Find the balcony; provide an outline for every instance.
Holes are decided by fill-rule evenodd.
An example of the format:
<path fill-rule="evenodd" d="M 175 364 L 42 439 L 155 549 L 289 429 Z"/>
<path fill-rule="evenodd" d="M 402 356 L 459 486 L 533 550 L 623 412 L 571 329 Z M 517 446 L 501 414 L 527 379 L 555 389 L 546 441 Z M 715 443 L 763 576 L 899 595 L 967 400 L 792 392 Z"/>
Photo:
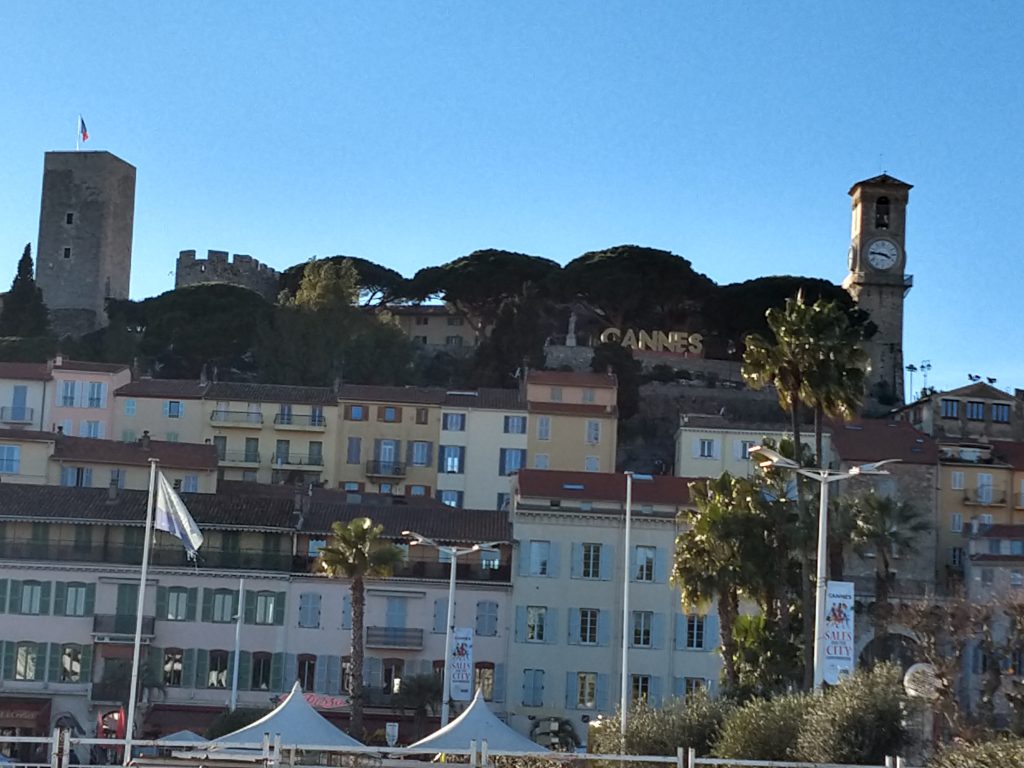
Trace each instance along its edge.
<path fill-rule="evenodd" d="M 272 458 L 273 467 L 308 467 L 323 468 L 323 454 L 275 453 Z"/>
<path fill-rule="evenodd" d="M 274 416 L 274 423 L 276 427 L 282 430 L 317 431 L 324 431 L 326 428 L 326 420 L 323 414 L 301 414 L 279 413 Z"/>
<path fill-rule="evenodd" d="M 34 416 L 34 409 L 30 407 L 20 406 L 12 406 L 8 407 L 0 407 L 0 422 L 8 424 L 28 424 L 32 423 Z"/>
<path fill-rule="evenodd" d="M 964 503 L 978 505 L 996 505 L 1001 506 L 1007 504 L 1007 494 L 1005 488 L 991 487 L 981 487 L 983 488 L 964 489 Z"/>
<path fill-rule="evenodd" d="M 136 619 L 135 615 L 105 614 L 95 614 L 92 632 L 98 642 L 117 643 L 133 643 L 136 625 Z M 151 616 L 143 616 L 142 627 L 142 635 L 143 641 L 151 640 L 154 635 L 155 617 Z"/>
<path fill-rule="evenodd" d="M 448 580 L 450 573 L 450 564 L 436 561 L 408 561 L 397 564 L 392 570 L 392 577 L 438 580 Z M 484 567 L 479 563 L 456 562 L 456 581 L 492 581 L 502 583 L 509 583 L 511 576 L 511 567 L 507 564 L 503 564 L 496 568 Z"/>
<path fill-rule="evenodd" d="M 259 466 L 261 459 L 259 451 L 250 451 L 228 450 L 219 455 L 219 463 L 227 465 L 250 466 Z"/>
<path fill-rule="evenodd" d="M 211 414 L 210 419 L 211 423 L 234 427 L 261 429 L 264 421 L 262 413 L 258 412 L 215 410 Z"/>
<path fill-rule="evenodd" d="M 402 649 L 419 650 L 423 648 L 423 630 L 416 628 L 403 628 L 368 626 L 366 630 L 366 637 L 365 644 L 367 648 Z"/>
<path fill-rule="evenodd" d="M 366 462 L 365 473 L 368 477 L 378 477 L 401 478 L 406 475 L 406 465 L 402 462 L 373 459 Z"/>

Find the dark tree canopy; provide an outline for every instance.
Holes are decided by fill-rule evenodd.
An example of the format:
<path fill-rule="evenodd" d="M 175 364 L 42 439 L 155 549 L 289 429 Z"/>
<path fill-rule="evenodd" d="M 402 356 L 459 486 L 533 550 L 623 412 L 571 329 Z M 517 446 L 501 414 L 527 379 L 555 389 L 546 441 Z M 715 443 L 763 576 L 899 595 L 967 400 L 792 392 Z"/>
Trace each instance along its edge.
<path fill-rule="evenodd" d="M 617 376 L 617 404 L 620 420 L 629 419 L 638 412 L 639 407 L 641 363 L 633 358 L 631 350 L 616 343 L 599 344 L 594 350 L 591 367 L 594 372 L 605 373 L 610 369 Z"/>
<path fill-rule="evenodd" d="M 359 303 L 368 306 L 379 306 L 403 299 L 407 291 L 408 281 L 397 271 L 362 258 L 337 255 L 322 260 L 337 263 L 345 261 L 350 262 L 358 277 Z M 294 295 L 298 290 L 306 264 L 305 262 L 288 268 L 280 276 L 279 289 Z"/>
<path fill-rule="evenodd" d="M 17 337 L 37 337 L 46 336 L 49 332 L 48 312 L 43 300 L 42 293 L 35 283 L 31 247 L 27 243 L 18 264 L 16 275 L 12 283 L 10 292 L 4 297 L 3 308 L 0 312 L 0 336 Z"/>
<path fill-rule="evenodd" d="M 475 383 L 479 386 L 510 388 L 518 385 L 514 374 L 525 364 L 528 368 L 541 369 L 545 366 L 544 344 L 550 333 L 551 325 L 545 302 L 540 298 L 536 289 L 528 284 L 522 295 L 504 300 L 498 312 L 496 320 L 489 334 L 478 347 L 475 356 L 474 373 Z"/>
<path fill-rule="evenodd" d="M 584 301 L 612 325 L 618 327 L 644 326 L 654 322 L 660 324 L 684 321 L 714 289 L 714 284 L 709 278 L 693 269 L 689 260 L 667 251 L 633 245 L 621 245 L 609 249 L 586 253 L 566 265 L 560 277 L 564 300 L 575 298 Z"/>

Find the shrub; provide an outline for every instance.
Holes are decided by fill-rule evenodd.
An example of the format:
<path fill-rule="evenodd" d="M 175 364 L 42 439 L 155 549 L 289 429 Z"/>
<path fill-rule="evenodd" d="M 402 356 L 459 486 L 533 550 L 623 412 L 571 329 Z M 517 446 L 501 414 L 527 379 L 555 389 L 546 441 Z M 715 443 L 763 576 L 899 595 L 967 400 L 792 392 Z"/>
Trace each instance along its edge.
<path fill-rule="evenodd" d="M 632 709 L 627 724 L 625 752 L 632 754 L 661 755 L 674 755 L 678 747 L 695 748 L 700 755 L 708 754 L 711 746 L 718 738 L 722 723 L 734 705 L 722 699 L 714 699 L 702 691 L 681 699 L 670 699 L 659 709 L 642 704 Z M 603 719 L 600 726 L 592 727 L 590 752 L 616 755 L 621 750 L 619 716 Z"/>
<path fill-rule="evenodd" d="M 657 382 L 672 382 L 675 378 L 675 370 L 670 366 L 662 362 L 651 367 L 648 376 L 649 380 Z"/>
<path fill-rule="evenodd" d="M 872 670 L 855 673 L 826 693 L 809 711 L 799 735 L 797 755 L 798 759 L 812 762 L 865 763 L 881 764 L 886 756 L 904 753 L 912 742 L 912 735 L 904 723 L 909 703 L 902 686 L 902 675 L 898 665 L 882 664 Z"/>
<path fill-rule="evenodd" d="M 754 699 L 728 714 L 722 726 L 721 736 L 714 745 L 713 753 L 716 757 L 757 760 L 795 760 L 797 741 L 806 718 L 811 708 L 818 700 L 806 694 L 789 694 L 770 699 Z"/>
<path fill-rule="evenodd" d="M 258 720 L 267 714 L 270 710 L 251 708 L 239 708 L 233 711 L 226 710 L 212 720 L 205 733 L 205 737 L 211 740 L 243 728 Z"/>
<path fill-rule="evenodd" d="M 1024 739 L 1018 738 L 1005 739 L 975 744 L 960 744 L 947 747 L 937 754 L 928 764 L 933 768 L 1003 768 L 1024 765 Z"/>

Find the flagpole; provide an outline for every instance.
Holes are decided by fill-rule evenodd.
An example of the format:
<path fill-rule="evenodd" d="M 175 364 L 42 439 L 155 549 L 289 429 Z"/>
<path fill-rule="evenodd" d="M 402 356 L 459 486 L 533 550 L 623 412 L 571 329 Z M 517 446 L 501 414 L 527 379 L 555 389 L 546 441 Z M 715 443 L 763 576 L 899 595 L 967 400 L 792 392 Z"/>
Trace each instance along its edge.
<path fill-rule="evenodd" d="M 145 597 L 152 533 L 153 512 L 158 459 L 150 458 L 150 474 L 140 581 L 137 600 L 137 609 L 133 653 L 131 681 L 129 693 L 123 765 L 127 766 L 131 760 L 131 748 L 135 721 L 142 632 Z"/>
<path fill-rule="evenodd" d="M 76 126 L 76 152 L 81 150 L 80 149 L 81 121 L 82 119 L 80 114 L 78 117 L 78 122 Z"/>
<path fill-rule="evenodd" d="M 244 577 L 239 579 L 239 594 L 235 633 L 235 642 L 231 693 L 230 702 L 230 710 L 234 711 L 237 706 L 238 685 L 240 657 L 240 644 L 244 612 L 245 608 Z"/>

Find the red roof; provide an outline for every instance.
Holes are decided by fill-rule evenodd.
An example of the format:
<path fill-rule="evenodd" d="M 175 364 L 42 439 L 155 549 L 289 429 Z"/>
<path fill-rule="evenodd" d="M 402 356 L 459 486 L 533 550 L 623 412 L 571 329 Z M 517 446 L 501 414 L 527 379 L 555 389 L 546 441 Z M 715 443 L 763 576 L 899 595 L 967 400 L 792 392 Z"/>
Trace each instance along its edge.
<path fill-rule="evenodd" d="M 55 360 L 52 368 L 71 371 L 105 373 L 117 373 L 128 369 L 128 365 L 117 363 L 108 363 L 84 361 L 75 361 L 63 359 L 58 365 Z"/>
<path fill-rule="evenodd" d="M 56 433 L 35 430 L 23 429 L 6 429 L 0 429 L 0 440 L 19 441 L 54 441 L 57 437 Z"/>
<path fill-rule="evenodd" d="M 201 399 L 207 387 L 199 381 L 188 379 L 159 379 L 143 378 L 120 387 L 115 392 L 115 396 L 126 397 L 146 397 L 174 399 Z"/>
<path fill-rule="evenodd" d="M 1002 524 L 992 524 L 988 525 L 979 525 L 979 532 L 975 535 L 979 538 L 1024 538 L 1024 525 Z"/>
<path fill-rule="evenodd" d="M 520 497 L 575 499 L 586 501 L 613 501 L 625 503 L 626 479 L 623 473 L 599 473 L 525 469 L 518 472 L 515 483 Z M 690 498 L 689 485 L 694 479 L 667 476 L 647 476 L 651 479 L 633 478 L 633 502 L 639 504 L 660 504 L 680 506 L 689 504 Z"/>
<path fill-rule="evenodd" d="M 128 466 L 148 466 L 150 457 L 158 459 L 161 468 L 182 469 L 215 470 L 218 465 L 216 446 L 205 444 L 182 443 L 151 440 L 147 449 L 139 441 L 128 443 L 112 440 L 66 436 L 62 435 L 56 442 L 53 458 L 79 462 L 112 464 Z"/>
<path fill-rule="evenodd" d="M 607 374 L 586 372 L 562 371 L 530 370 L 527 374 L 527 384 L 534 384 L 560 386 L 572 386 L 594 388 L 617 388 L 617 380 L 614 374 Z"/>
<path fill-rule="evenodd" d="M 46 363 L 0 362 L 0 379 L 10 379 L 25 380 L 46 381 L 52 378 L 49 367 Z"/>
<path fill-rule="evenodd" d="M 937 464 L 939 456 L 938 445 L 929 435 L 916 429 L 909 422 L 866 419 L 845 424 L 836 422 L 831 424 L 832 442 L 835 451 L 843 462 L 868 462 L 886 459 L 898 459 L 907 464 Z"/>

